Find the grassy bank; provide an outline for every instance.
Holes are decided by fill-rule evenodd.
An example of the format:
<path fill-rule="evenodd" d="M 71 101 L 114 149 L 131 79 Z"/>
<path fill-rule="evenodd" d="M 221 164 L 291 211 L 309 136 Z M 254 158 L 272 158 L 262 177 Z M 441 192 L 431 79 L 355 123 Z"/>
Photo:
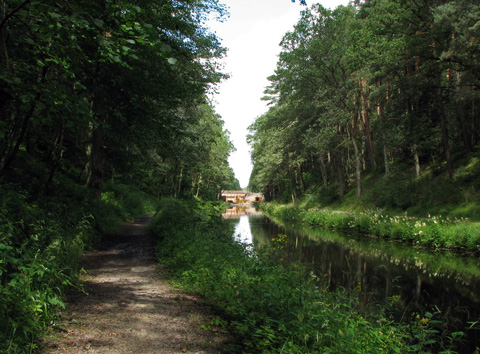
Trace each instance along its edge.
<path fill-rule="evenodd" d="M 480 223 L 472 222 L 467 219 L 453 219 L 434 216 L 426 218 L 414 218 L 407 215 L 399 216 L 391 216 L 380 211 L 349 212 L 329 210 L 328 208 L 318 208 L 300 204 L 296 205 L 292 204 L 264 203 L 261 207 L 267 214 L 288 222 L 306 223 L 349 232 L 355 232 L 408 242 L 424 246 L 474 252 L 480 252 Z"/>
<path fill-rule="evenodd" d="M 47 193 L 36 190 L 35 179 L 28 183 L 22 179 L 32 178 L 31 175 L 20 174 L 14 178 L 2 178 L 0 186 L 0 353 L 24 353 L 35 352 L 36 347 L 35 340 L 43 331 L 54 326 L 59 312 L 64 306 L 63 299 L 66 292 L 78 289 L 79 260 L 84 250 L 92 247 L 102 234 L 110 231 L 126 219 L 155 209 L 156 201 L 134 187 L 115 184 L 106 186 L 102 200 L 97 200 L 87 187 L 78 184 L 66 176 L 58 176 L 58 183 Z"/>
<path fill-rule="evenodd" d="M 327 292 L 323 279 L 316 277 L 300 264 L 282 264 L 285 240 L 283 235 L 275 238 L 271 247 L 253 251 L 232 240 L 232 232 L 220 219 L 221 205 L 196 202 L 182 202 L 174 200 L 164 200 L 151 226 L 158 239 L 157 254 L 161 263 L 167 266 L 176 282 L 188 291 L 203 295 L 222 314 L 216 323 L 224 326 L 238 337 L 238 346 L 228 350 L 246 353 L 399 353 L 444 350 L 452 344 L 448 339 L 442 340 L 430 326 L 433 314 L 413 318 L 411 323 L 394 323 L 389 317 L 389 308 L 362 307 L 360 300 L 362 290 L 358 289 L 357 294 L 348 294 L 344 291 Z"/>

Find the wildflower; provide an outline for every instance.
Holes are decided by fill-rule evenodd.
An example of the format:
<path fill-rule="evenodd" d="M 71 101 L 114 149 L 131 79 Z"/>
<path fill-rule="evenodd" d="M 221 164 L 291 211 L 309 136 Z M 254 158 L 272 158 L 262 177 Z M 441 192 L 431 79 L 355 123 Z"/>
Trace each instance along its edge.
<path fill-rule="evenodd" d="M 362 287 L 360 282 L 358 282 L 356 287 L 355 290 L 360 293 L 362 292 Z"/>
<path fill-rule="evenodd" d="M 401 295 L 394 295 L 393 294 L 391 302 L 393 306 L 394 304 L 399 302 L 401 298 Z"/>
<path fill-rule="evenodd" d="M 427 325 L 429 321 L 429 319 L 427 318 L 422 318 L 420 321 L 420 325 L 423 326 Z"/>

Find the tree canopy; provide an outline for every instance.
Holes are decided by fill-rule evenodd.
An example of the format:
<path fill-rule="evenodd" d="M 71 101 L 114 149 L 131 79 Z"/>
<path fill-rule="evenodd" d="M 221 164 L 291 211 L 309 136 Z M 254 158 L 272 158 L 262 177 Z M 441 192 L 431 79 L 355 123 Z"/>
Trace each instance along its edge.
<path fill-rule="evenodd" d="M 337 196 L 344 196 L 348 187 L 354 187 L 358 196 L 362 195 L 362 176 L 369 172 L 382 170 L 388 176 L 395 166 L 418 176 L 425 164 L 434 164 L 451 176 L 455 173 L 455 158 L 473 152 L 479 138 L 478 87 L 480 58 L 479 41 L 480 6 L 472 1 L 409 1 L 380 0 L 356 2 L 330 10 L 316 4 L 305 10 L 295 28 L 284 36 L 276 71 L 265 91 L 271 109 L 251 125 L 249 138 L 254 166 L 250 181 L 250 188 L 264 191 L 269 199 L 298 200 L 302 194 L 319 189 Z"/>
<path fill-rule="evenodd" d="M 236 183 L 226 159 L 233 148 L 219 116 L 214 113 L 206 94 L 226 76 L 220 69 L 220 60 L 226 52 L 218 38 L 204 26 L 208 16 L 215 15 L 222 19 L 227 9 L 216 0 L 126 1 L 54 1 L 10 0 L 1 2 L 0 20 L 0 136 L 0 173 L 6 174 L 21 162 L 25 153 L 41 162 L 48 171 L 34 187 L 48 193 L 56 182 L 55 177 L 59 170 L 70 173 L 89 185 L 99 198 L 106 179 L 130 180 L 161 195 L 196 194 L 212 195 L 224 184 Z"/>

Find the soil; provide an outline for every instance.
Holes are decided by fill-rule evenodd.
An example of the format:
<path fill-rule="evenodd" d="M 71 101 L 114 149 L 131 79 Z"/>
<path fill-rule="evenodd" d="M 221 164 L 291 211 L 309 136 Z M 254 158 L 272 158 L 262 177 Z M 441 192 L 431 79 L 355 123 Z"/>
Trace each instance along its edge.
<path fill-rule="evenodd" d="M 163 270 L 155 262 L 153 237 L 145 229 L 152 217 L 142 217 L 126 224 L 110 236 L 105 239 L 97 251 L 84 254 L 83 266 L 86 272 L 82 280 L 85 292 L 81 292 L 71 295 L 67 300 L 67 309 L 62 315 L 62 319 L 52 332 L 40 343 L 41 353 L 98 353 L 107 354 L 140 353 L 144 354 L 197 353 L 208 354 L 229 352 L 227 349 L 232 338 L 222 329 L 213 325 L 217 317 L 214 312 L 201 298 L 183 293 L 170 285 Z"/>

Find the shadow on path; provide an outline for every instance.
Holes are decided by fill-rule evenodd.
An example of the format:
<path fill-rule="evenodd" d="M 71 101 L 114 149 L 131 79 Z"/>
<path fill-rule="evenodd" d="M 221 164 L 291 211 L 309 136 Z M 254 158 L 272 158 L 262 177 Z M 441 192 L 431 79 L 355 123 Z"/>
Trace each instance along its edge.
<path fill-rule="evenodd" d="M 152 217 L 146 216 L 126 224 L 104 240 L 97 251 L 84 254 L 83 265 L 87 272 L 83 279 L 85 293 L 78 293 L 69 297 L 60 329 L 44 340 L 42 346 L 44 353 L 100 353 L 104 354 L 145 353 L 223 353 L 230 339 L 217 328 L 206 330 L 201 328 L 201 324 L 209 324 L 214 316 L 213 312 L 197 298 L 172 289 L 159 273 L 154 256 L 153 237 L 145 230 Z"/>

